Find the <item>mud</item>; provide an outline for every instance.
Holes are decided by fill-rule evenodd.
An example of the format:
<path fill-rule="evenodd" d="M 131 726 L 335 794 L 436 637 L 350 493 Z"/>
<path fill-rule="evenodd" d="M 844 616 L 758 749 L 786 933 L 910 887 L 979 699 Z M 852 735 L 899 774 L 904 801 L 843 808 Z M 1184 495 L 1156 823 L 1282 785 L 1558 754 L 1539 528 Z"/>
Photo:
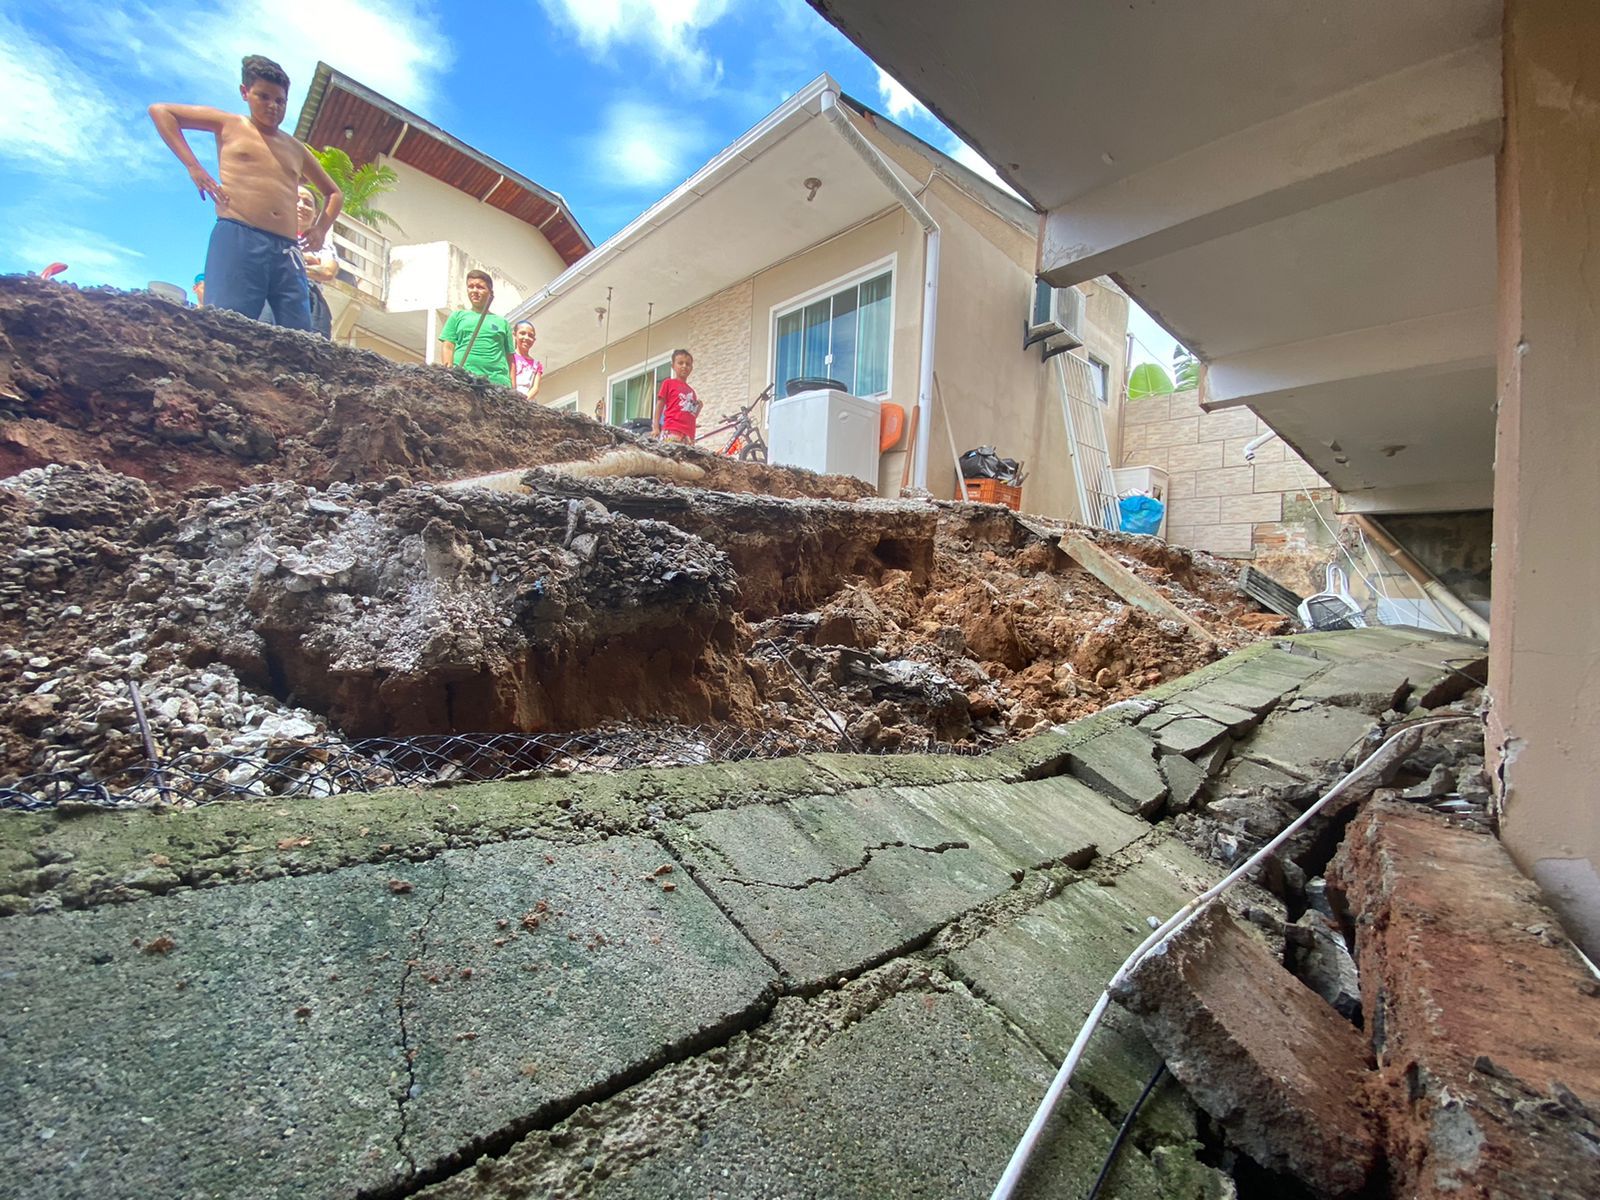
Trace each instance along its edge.
<path fill-rule="evenodd" d="M 1101 534 L 1101 543 L 1214 633 L 1217 645 L 1126 605 L 1056 548 L 1064 527 L 989 506 L 878 500 L 857 480 L 740 463 L 681 446 L 665 450 L 705 471 L 693 487 L 651 478 L 579 478 L 542 467 L 594 459 L 636 439 L 584 417 L 545 410 L 457 372 L 405 366 L 214 311 L 181 309 L 144 296 L 70 289 L 17 278 L 0 280 L 0 631 L 0 769 L 12 778 L 44 771 L 97 775 L 145 756 L 130 685 L 139 689 L 157 756 L 196 749 L 231 753 L 326 738 L 466 732 L 561 731 L 662 722 L 761 731 L 802 743 L 893 750 L 943 743 L 980 749 L 1079 716 L 1178 676 L 1278 626 L 1237 590 L 1224 564 L 1150 539 Z M 438 487 L 439 482 L 528 467 L 523 493 Z"/>

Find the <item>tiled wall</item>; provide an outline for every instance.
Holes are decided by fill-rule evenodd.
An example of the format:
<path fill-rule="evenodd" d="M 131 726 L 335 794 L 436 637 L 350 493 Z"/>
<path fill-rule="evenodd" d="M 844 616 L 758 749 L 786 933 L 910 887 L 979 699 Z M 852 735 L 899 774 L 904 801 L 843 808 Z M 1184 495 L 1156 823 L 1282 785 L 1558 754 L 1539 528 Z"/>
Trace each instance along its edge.
<path fill-rule="evenodd" d="M 1205 413 L 1200 409 L 1197 391 L 1186 392 L 1127 401 L 1119 466 L 1156 466 L 1169 472 L 1169 511 L 1167 537 L 1173 543 L 1231 557 L 1252 558 L 1258 549 L 1281 546 L 1285 540 L 1285 497 L 1299 498 L 1303 487 L 1310 490 L 1314 500 L 1326 500 L 1328 484 L 1277 438 L 1271 438 L 1258 449 L 1251 464 L 1243 460 L 1244 445 L 1267 429 L 1247 408 Z"/>

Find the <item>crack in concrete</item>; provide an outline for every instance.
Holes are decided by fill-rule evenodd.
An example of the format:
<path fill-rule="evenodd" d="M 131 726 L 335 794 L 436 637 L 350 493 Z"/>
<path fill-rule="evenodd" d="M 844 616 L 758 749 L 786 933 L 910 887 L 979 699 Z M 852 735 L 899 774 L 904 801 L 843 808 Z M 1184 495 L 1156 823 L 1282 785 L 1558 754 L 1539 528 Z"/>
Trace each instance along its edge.
<path fill-rule="evenodd" d="M 416 1177 L 418 1165 L 408 1144 L 409 1122 L 408 1104 L 415 1096 L 418 1086 L 414 1062 L 417 1049 L 411 1045 L 411 1034 L 407 1019 L 407 996 L 412 977 L 423 964 L 428 948 L 428 938 L 432 922 L 443 902 L 449 886 L 450 872 L 444 869 L 437 892 L 415 933 L 418 944 L 416 955 L 408 959 L 398 987 L 396 1003 L 402 1061 L 405 1072 L 405 1087 L 396 1097 L 399 1124 L 395 1137 L 396 1149 L 409 1167 L 408 1175 Z"/>
<path fill-rule="evenodd" d="M 591 1194 L 598 1180 L 616 1176 L 670 1146 L 691 1143 L 717 1112 L 748 1097 L 751 1086 L 778 1078 L 802 1059 L 906 992 L 949 992 L 950 984 L 912 961 L 898 959 L 838 988 L 812 996 L 775 998 L 749 1013 L 744 1022 L 708 1032 L 697 1045 L 649 1063 L 647 1070 L 620 1077 L 544 1115 L 544 1119 L 519 1122 L 516 1129 L 478 1143 L 472 1155 L 462 1154 L 434 1169 L 427 1185 L 438 1184 L 440 1197 L 471 1197 L 485 1194 L 574 1196 Z M 422 1181 L 389 1200 L 416 1194 Z"/>
<path fill-rule="evenodd" d="M 932 846 L 924 846 L 902 841 L 889 841 L 864 848 L 862 859 L 859 863 L 843 868 L 824 876 L 812 877 L 797 883 L 782 883 L 774 881 L 744 878 L 735 876 L 717 876 L 718 882 L 750 887 L 767 887 L 800 891 L 818 884 L 832 883 L 865 870 L 877 853 L 890 849 L 909 849 L 931 854 L 940 854 L 957 849 L 971 849 L 970 844 L 964 841 L 954 841 L 938 843 Z"/>
<path fill-rule="evenodd" d="M 696 868 L 682 856 L 668 838 L 658 832 L 653 839 L 685 874 L 703 896 L 713 905 L 738 933 L 761 957 L 773 971 L 777 979 L 774 986 L 780 994 L 786 985 L 787 977 L 777 960 L 771 956 L 738 917 L 713 891 L 700 882 Z"/>

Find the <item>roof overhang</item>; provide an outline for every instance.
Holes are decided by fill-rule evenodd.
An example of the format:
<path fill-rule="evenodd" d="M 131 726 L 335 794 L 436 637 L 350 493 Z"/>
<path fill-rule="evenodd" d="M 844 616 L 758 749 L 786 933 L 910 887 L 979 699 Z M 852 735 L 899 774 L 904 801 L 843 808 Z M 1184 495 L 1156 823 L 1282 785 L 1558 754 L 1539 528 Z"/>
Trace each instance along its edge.
<path fill-rule="evenodd" d="M 573 362 L 643 329 L 648 320 L 660 321 L 901 204 L 865 154 L 826 117 L 825 109 L 839 98 L 838 85 L 826 74 L 811 82 L 702 167 L 692 177 L 515 310 L 512 318 L 536 320 L 542 345 L 560 348 L 563 362 Z"/>
<path fill-rule="evenodd" d="M 589 252 L 593 245 L 562 196 L 539 185 L 326 64 L 319 62 L 296 126 L 296 137 L 316 148 L 336 146 L 346 151 L 358 167 L 385 154 L 508 214 L 538 230 L 569 266 Z"/>
<path fill-rule="evenodd" d="M 1355 0 L 1341 7 L 1262 0 L 1199 0 L 1181 5 L 1108 5 L 1086 0 L 1007 0 L 981 7 L 957 0 L 812 0 L 813 5 L 991 161 L 1010 184 L 1044 211 L 1040 272 L 1060 286 L 1107 274 L 1207 363 L 1207 406 L 1253 408 L 1356 506 L 1380 510 L 1488 506 L 1493 456 L 1494 161 L 1501 124 L 1499 0 Z"/>

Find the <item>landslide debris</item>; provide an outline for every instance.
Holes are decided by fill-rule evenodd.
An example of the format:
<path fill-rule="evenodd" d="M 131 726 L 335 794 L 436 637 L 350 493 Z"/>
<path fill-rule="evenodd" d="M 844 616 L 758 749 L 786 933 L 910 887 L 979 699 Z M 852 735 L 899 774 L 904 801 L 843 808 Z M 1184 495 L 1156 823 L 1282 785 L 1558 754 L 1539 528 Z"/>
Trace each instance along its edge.
<path fill-rule="evenodd" d="M 597 458 L 635 439 L 587 419 L 525 404 L 508 392 L 444 370 L 407 367 L 209 310 L 184 310 L 149 298 L 4 279 L 0 293 L 0 787 L 43 773 L 93 779 L 146 760 L 140 701 L 157 758 L 197 754 L 206 770 L 254 777 L 245 759 L 372 735 L 608 729 L 645 741 L 660 724 L 757 733 L 779 745 L 898 750 L 941 744 L 978 749 L 1084 714 L 1191 670 L 1221 652 L 1178 626 L 1127 606 L 1056 548 L 1064 527 L 984 506 L 864 498 L 858 481 L 735 462 L 680 446 L 667 452 L 706 470 L 698 485 L 529 470 L 521 492 L 437 486 L 448 479 Z M 1148 539 L 1099 534 L 1102 544 L 1212 630 L 1225 650 L 1274 630 L 1216 561 Z"/>

